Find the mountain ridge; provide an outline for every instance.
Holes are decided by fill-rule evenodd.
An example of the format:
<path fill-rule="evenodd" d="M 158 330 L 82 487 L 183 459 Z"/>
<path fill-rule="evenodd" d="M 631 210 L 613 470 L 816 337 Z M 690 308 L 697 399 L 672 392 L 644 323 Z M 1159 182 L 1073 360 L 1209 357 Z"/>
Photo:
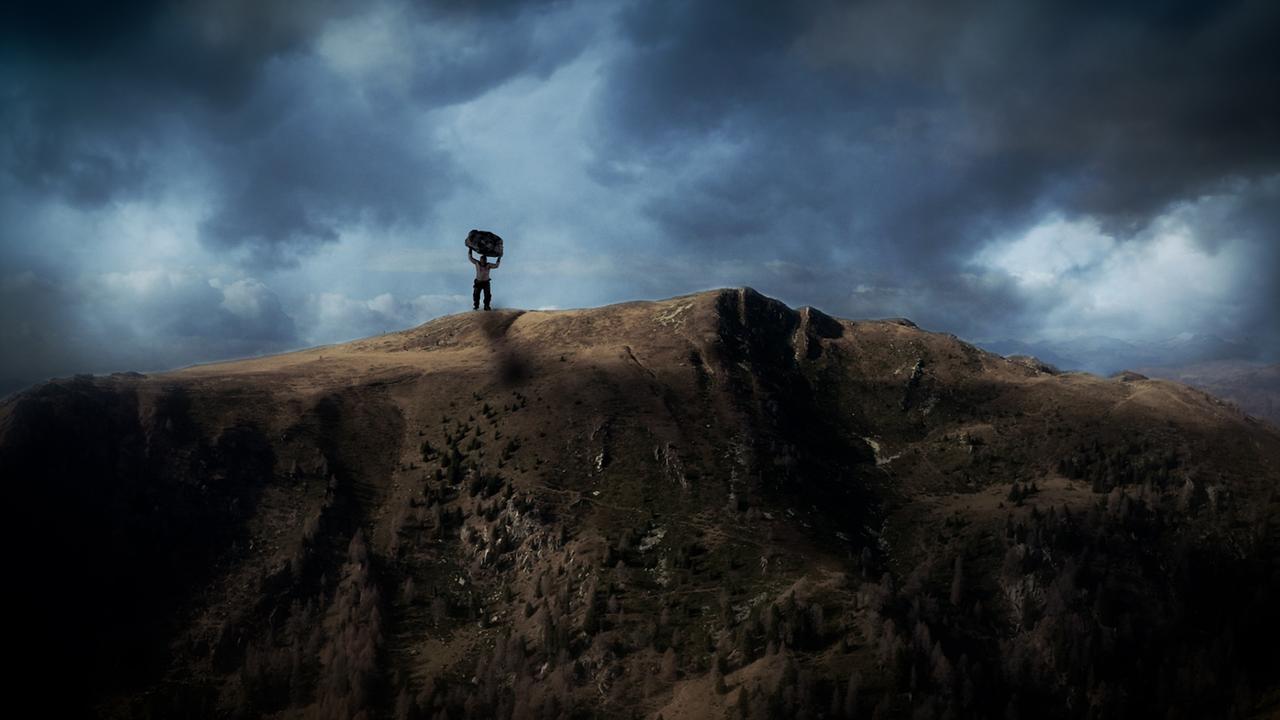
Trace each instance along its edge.
<path fill-rule="evenodd" d="M 56 661 L 78 670 L 61 681 L 61 702 L 108 717 L 142 714 L 450 717 L 675 717 L 881 714 L 1084 716 L 1169 706 L 1262 713 L 1275 702 L 1274 620 L 1276 527 L 1280 432 L 1199 391 L 1159 380 L 1056 374 L 899 321 L 848 321 L 738 288 L 585 310 L 469 313 L 342 345 L 143 376 L 122 375 L 46 383 L 0 403 L 0 475 L 16 479 L 14 537 L 44 539 L 16 563 L 28 585 L 19 647 L 41 667 Z M 1184 688 L 1170 678 L 1211 665 L 1217 678 Z"/>
<path fill-rule="evenodd" d="M 978 345 L 1003 355 L 1031 355 L 1065 370 L 1079 370 L 1107 376 L 1126 370 L 1157 367 L 1170 368 L 1214 362 L 1236 361 L 1260 363 L 1264 354 L 1256 347 L 1246 342 L 1228 339 L 1212 334 L 1184 334 L 1154 342 L 1133 342 L 1102 335 L 1088 336 L 1067 341 L 1025 341 L 1009 339 L 981 341 Z"/>

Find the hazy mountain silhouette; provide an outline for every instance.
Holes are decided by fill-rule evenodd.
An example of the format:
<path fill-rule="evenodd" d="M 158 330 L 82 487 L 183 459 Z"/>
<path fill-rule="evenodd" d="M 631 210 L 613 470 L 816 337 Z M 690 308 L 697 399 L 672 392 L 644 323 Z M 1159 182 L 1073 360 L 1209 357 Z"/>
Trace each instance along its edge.
<path fill-rule="evenodd" d="M 1168 381 L 1058 373 L 898 321 L 843 321 L 738 289 L 579 311 L 468 313 L 345 345 L 145 376 L 86 377 L 37 385 L 0 403 L 0 474 L 10 485 L 11 582 L 17 589 L 16 686 L 56 711 L 104 716 L 493 718 L 1038 717 L 1266 716 L 1278 709 L 1280 432 L 1199 391 Z"/>
<path fill-rule="evenodd" d="M 1032 355 L 1063 370 L 1078 370 L 1106 376 L 1128 369 L 1143 367 L 1177 367 L 1219 361 L 1256 361 L 1260 356 L 1259 349 L 1246 342 L 1228 340 L 1212 334 L 1187 333 L 1160 341 L 1145 343 L 1127 341 L 1105 336 L 1088 336 L 1060 342 L 1046 341 L 995 340 L 978 343 L 984 348 L 1002 355 Z"/>
<path fill-rule="evenodd" d="M 1240 361 L 1217 361 L 1170 367 L 1141 367 L 1136 370 L 1149 376 L 1178 381 L 1205 391 L 1235 404 L 1248 413 L 1280 425 L 1280 364 L 1264 364 Z"/>

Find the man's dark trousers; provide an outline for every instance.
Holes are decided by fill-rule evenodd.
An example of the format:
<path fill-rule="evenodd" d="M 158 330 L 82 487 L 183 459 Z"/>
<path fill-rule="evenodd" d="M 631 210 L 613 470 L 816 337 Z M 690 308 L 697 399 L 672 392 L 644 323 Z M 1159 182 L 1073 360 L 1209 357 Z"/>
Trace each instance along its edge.
<path fill-rule="evenodd" d="M 484 309 L 489 311 L 491 302 L 491 296 L 490 281 L 485 281 L 475 280 L 473 286 L 473 308 L 479 309 L 480 297 L 482 290 L 484 295 Z"/>

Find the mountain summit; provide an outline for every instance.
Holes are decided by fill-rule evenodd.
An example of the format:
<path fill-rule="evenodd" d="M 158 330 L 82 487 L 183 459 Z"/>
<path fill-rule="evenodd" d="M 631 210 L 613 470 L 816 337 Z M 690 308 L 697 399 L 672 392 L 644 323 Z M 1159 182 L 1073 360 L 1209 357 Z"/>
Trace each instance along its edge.
<path fill-rule="evenodd" d="M 130 374 L 51 381 L 0 404 L 0 474 L 10 487 L 22 687 L 51 708 L 105 716 L 215 717 L 590 718 L 1262 716 L 1277 709 L 1280 432 L 1196 390 L 1134 375 L 1109 380 L 1004 358 L 902 321 L 848 321 L 737 289 L 585 310 L 471 313 L 344 345 L 146 376 Z"/>

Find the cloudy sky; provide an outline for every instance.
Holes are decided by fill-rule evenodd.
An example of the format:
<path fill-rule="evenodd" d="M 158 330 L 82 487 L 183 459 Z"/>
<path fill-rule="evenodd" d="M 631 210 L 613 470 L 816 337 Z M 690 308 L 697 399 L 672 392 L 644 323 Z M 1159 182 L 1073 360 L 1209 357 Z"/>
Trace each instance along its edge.
<path fill-rule="evenodd" d="M 973 340 L 1069 341 L 1090 335 L 1147 343 L 1187 333 L 1208 333 L 1248 343 L 1273 360 L 1280 347 L 1280 3 L 1080 0 L 1072 2 L 925 0 L 463 2 L 226 0 L 96 3 L 47 1 L 8 3 L 0 13 L 0 385 L 80 372 L 155 369 L 338 341 L 401 328 L 468 307 L 471 273 L 461 241 L 471 228 L 492 229 L 507 238 L 508 258 L 494 275 L 495 303 L 507 307 L 576 307 L 740 285 L 847 317 L 901 316 Z"/>

